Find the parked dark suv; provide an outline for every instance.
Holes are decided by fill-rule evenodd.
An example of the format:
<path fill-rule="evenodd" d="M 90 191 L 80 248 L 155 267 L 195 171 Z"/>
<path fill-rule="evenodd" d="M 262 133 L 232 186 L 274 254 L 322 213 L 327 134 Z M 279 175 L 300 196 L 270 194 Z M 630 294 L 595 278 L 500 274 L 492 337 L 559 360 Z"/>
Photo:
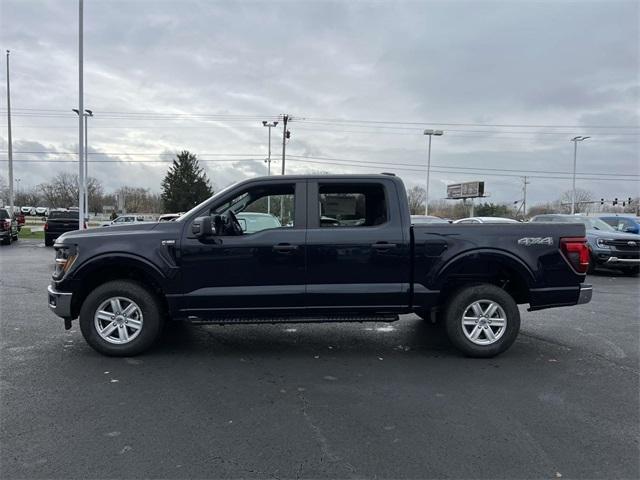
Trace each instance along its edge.
<path fill-rule="evenodd" d="M 581 223 L 585 225 L 587 240 L 590 252 L 589 273 L 593 272 L 599 265 L 618 269 L 629 275 L 637 275 L 640 271 L 640 237 L 634 234 L 619 232 L 601 219 L 579 215 L 546 214 L 533 217 L 530 222 L 573 223 Z"/>

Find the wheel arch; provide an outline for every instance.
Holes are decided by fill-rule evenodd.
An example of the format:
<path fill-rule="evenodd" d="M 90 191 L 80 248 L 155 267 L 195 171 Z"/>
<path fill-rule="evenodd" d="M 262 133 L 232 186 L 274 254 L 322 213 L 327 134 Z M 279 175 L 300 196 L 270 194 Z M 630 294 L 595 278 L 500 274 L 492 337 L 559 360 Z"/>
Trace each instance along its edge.
<path fill-rule="evenodd" d="M 473 284 L 488 283 L 496 285 L 502 288 L 510 294 L 518 304 L 529 303 L 529 290 L 535 282 L 535 277 L 532 271 L 521 259 L 514 255 L 500 250 L 488 249 L 481 249 L 464 252 L 452 258 L 442 266 L 436 275 L 435 289 L 441 291 L 439 304 L 444 303 L 449 296 L 461 287 Z"/>
<path fill-rule="evenodd" d="M 116 255 L 110 254 L 94 258 L 80 266 L 73 274 L 78 286 L 74 291 L 71 306 L 72 319 L 77 317 L 87 296 L 98 286 L 113 280 L 132 280 L 147 288 L 159 298 L 164 309 L 168 308 L 165 295 L 165 277 L 157 267 L 145 260 L 134 255 L 126 254 Z"/>

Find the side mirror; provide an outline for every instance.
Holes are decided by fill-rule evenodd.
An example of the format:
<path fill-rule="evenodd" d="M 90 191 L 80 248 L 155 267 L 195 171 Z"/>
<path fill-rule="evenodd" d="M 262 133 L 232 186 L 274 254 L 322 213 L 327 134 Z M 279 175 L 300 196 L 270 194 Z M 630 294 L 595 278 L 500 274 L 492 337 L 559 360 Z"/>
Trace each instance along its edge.
<path fill-rule="evenodd" d="M 191 226 L 191 232 L 195 238 L 203 238 L 214 235 L 214 230 L 212 226 L 212 220 L 210 216 L 205 216 L 203 217 L 199 217 L 194 220 Z"/>

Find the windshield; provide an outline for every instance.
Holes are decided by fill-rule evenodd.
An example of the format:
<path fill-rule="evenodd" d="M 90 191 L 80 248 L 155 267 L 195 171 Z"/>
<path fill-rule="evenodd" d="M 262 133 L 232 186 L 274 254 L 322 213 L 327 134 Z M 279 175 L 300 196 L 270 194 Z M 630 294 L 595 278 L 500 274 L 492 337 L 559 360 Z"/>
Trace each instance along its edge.
<path fill-rule="evenodd" d="M 8 219 L 9 217 L 8 211 L 4 209 L 0 209 L 0 219 Z"/>
<path fill-rule="evenodd" d="M 606 231 L 617 231 L 615 229 L 602 220 L 598 218 L 593 218 L 583 217 L 581 218 L 576 218 L 576 222 L 577 221 L 584 224 L 587 229 L 590 229 Z"/>
<path fill-rule="evenodd" d="M 209 201 L 214 198 L 225 194 L 234 187 L 237 183 L 234 183 L 221 190 L 208 199 L 193 207 L 193 208 L 179 216 L 179 217 L 174 220 L 178 222 L 185 220 L 184 219 L 188 216 L 193 213 L 201 209 L 203 204 Z"/>

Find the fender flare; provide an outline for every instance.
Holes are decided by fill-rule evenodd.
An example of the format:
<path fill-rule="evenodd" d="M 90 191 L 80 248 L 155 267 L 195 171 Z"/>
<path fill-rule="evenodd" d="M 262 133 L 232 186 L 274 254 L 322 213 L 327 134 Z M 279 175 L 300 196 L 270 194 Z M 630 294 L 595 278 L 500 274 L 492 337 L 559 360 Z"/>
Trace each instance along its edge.
<path fill-rule="evenodd" d="M 73 271 L 72 279 L 76 279 L 88 276 L 100 269 L 118 266 L 124 266 L 128 268 L 141 270 L 146 275 L 159 285 L 164 287 L 167 277 L 156 265 L 143 257 L 134 254 L 121 252 L 111 252 L 97 255 L 86 260 Z"/>
<path fill-rule="evenodd" d="M 483 260 L 490 259 L 506 267 L 515 272 L 525 281 L 528 288 L 536 283 L 534 273 L 524 261 L 512 253 L 503 250 L 490 248 L 483 248 L 479 249 L 468 250 L 460 253 L 450 259 L 440 267 L 435 276 L 436 279 L 434 288 L 438 290 L 442 288 L 447 279 L 455 269 L 456 269 L 464 262 L 470 260 L 470 257 L 474 257 L 473 260 Z"/>

